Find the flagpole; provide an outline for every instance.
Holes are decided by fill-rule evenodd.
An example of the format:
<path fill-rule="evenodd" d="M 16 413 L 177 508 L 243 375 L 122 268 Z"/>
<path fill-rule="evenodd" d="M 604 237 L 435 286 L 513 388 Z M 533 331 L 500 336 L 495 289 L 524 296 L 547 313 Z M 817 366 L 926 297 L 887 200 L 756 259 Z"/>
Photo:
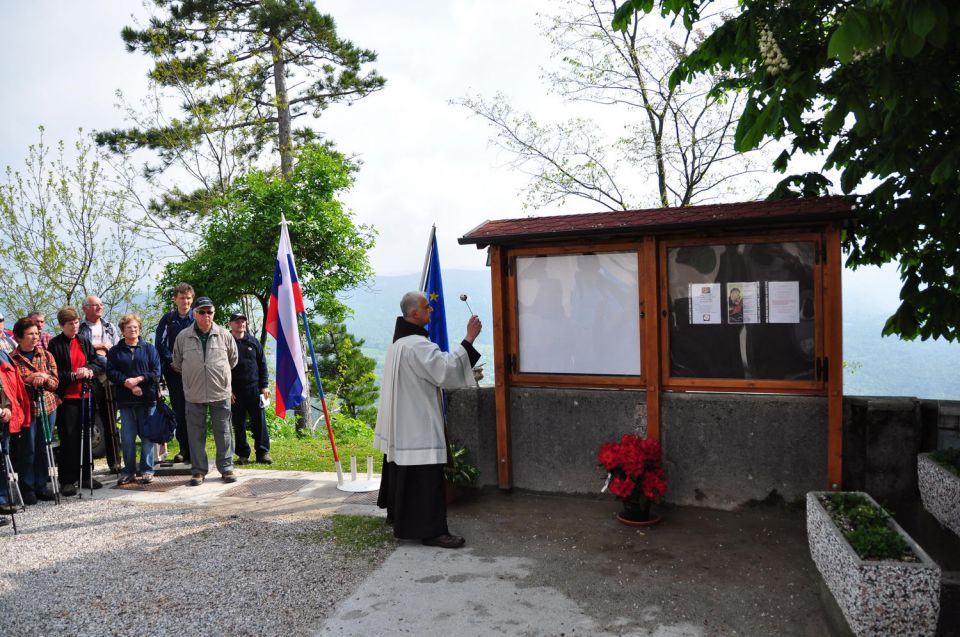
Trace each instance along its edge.
<path fill-rule="evenodd" d="M 431 230 L 428 240 L 428 243 L 419 288 L 420 291 L 424 291 L 428 274 L 429 266 L 436 228 L 435 224 L 433 224 Z"/>
<path fill-rule="evenodd" d="M 338 482 L 338 486 L 342 486 L 344 482 L 341 462 L 338 453 L 323 389 L 309 326 L 306 309 L 301 314 L 304 326 L 305 335 L 311 358 L 315 379 L 319 394 L 326 425 L 334 459 Z"/>

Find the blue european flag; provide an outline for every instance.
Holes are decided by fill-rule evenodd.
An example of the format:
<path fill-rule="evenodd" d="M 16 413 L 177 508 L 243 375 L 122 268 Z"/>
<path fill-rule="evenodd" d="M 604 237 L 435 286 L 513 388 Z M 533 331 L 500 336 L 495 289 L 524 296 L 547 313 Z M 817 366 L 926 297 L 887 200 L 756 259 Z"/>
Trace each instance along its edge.
<path fill-rule="evenodd" d="M 437 344 L 442 351 L 449 351 L 442 280 L 435 232 L 432 237 L 428 269 L 423 292 L 427 297 L 427 299 L 433 310 L 430 322 L 426 327 L 431 341 Z"/>

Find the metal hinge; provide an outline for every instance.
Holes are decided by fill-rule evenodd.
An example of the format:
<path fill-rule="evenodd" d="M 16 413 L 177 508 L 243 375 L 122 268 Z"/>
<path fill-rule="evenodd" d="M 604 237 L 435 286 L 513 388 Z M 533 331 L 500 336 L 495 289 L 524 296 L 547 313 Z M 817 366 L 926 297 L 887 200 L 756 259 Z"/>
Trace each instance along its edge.
<path fill-rule="evenodd" d="M 511 354 L 508 358 L 507 364 L 509 373 L 516 373 L 516 354 Z"/>

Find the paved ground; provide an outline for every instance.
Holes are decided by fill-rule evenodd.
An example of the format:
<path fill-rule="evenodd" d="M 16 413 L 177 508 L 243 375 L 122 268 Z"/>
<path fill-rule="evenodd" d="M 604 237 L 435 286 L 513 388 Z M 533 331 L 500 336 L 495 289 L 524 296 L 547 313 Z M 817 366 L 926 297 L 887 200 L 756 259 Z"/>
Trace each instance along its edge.
<path fill-rule="evenodd" d="M 353 590 L 339 591 L 342 601 L 315 626 L 315 634 L 326 635 L 817 635 L 829 634 L 819 597 L 819 578 L 808 555 L 803 514 L 770 509 L 752 509 L 733 513 L 690 508 L 668 508 L 660 525 L 642 530 L 625 527 L 612 518 L 618 507 L 616 501 L 491 491 L 454 505 L 450 510 L 450 529 L 467 537 L 467 547 L 452 551 L 403 542 Z M 370 497 L 337 490 L 335 474 L 241 470 L 238 484 L 226 485 L 214 476 L 200 488 L 181 486 L 165 492 L 138 492 L 107 489 L 95 491 L 95 498 L 198 508 L 217 515 L 263 521 L 310 521 L 339 511 L 381 516 Z M 224 492 L 246 485 L 253 488 L 271 478 L 296 488 L 285 496 L 224 497 Z M 29 513 L 21 518 L 22 527 L 29 530 Z"/>

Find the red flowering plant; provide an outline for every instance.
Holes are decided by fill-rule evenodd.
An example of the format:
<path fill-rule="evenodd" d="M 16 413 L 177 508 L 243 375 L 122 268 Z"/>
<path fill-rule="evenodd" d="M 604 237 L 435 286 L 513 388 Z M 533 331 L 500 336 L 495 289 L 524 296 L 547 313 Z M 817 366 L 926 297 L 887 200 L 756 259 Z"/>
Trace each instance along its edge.
<path fill-rule="evenodd" d="M 661 463 L 662 457 L 661 447 L 656 440 L 646 439 L 627 433 L 617 442 L 608 442 L 601 445 L 598 454 L 598 463 L 608 471 L 607 481 L 601 492 L 608 490 L 624 503 L 626 510 L 642 508 L 648 515 L 650 502 L 659 502 L 668 489 L 665 473 Z"/>

